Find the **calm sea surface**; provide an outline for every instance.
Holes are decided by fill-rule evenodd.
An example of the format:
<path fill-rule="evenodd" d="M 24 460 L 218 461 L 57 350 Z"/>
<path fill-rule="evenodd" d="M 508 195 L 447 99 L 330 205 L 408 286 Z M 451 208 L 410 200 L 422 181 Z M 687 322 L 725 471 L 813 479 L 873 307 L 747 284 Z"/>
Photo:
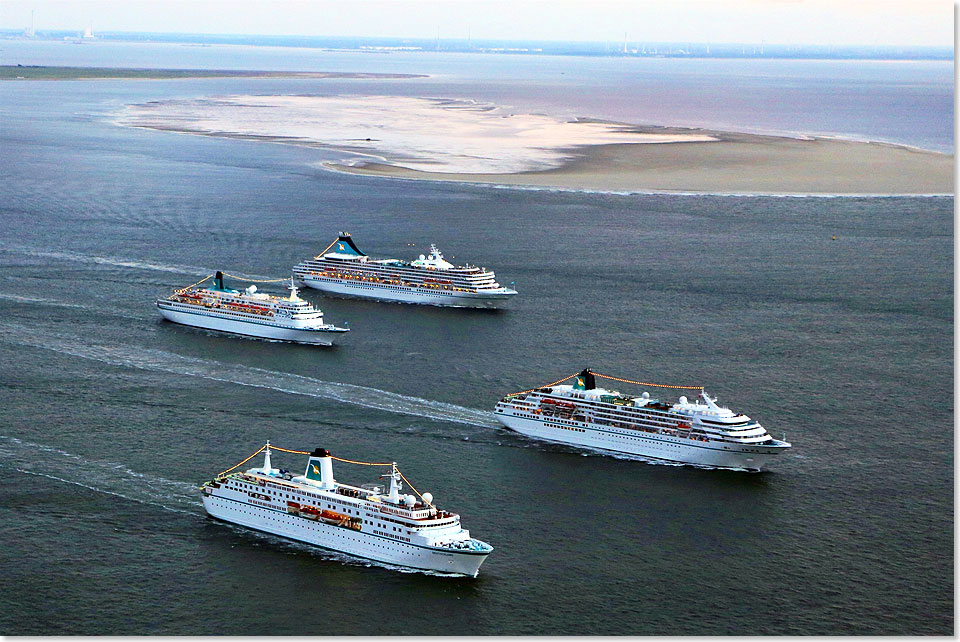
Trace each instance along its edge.
<path fill-rule="evenodd" d="M 320 53 L 307 50 L 1 41 L 0 63 L 374 71 L 436 74 L 421 80 L 238 80 L 8 82 L 0 91 L 0 634 L 953 634 L 953 198 L 808 198 L 624 195 L 486 188 L 340 175 L 316 168 L 333 154 L 310 149 L 119 128 L 110 114 L 130 102 L 230 93 L 403 94 L 471 98 L 551 113 L 653 123 L 856 136 L 953 151 L 951 63 L 746 62 Z M 200 507 L 198 484 L 251 453 L 267 439 L 290 449 L 325 447 L 344 457 L 398 461 L 409 478 L 496 548 L 475 580 L 401 572 L 211 521 Z M 490 267 L 522 292 L 511 309 L 493 313 L 307 297 L 354 331 L 334 350 L 241 339 L 174 326 L 159 319 L 153 300 L 218 269 L 276 278 L 326 246 L 338 230 L 348 230 L 370 255 L 412 256 L 433 241 L 449 256 Z M 500 395 L 559 378 L 587 366 L 608 374 L 698 385 L 795 444 L 770 473 L 751 474 L 631 461 L 533 441 L 498 427 L 489 412 Z M 341 465 L 335 471 L 344 482 L 371 482 L 369 470 Z M 299 469 L 302 458 L 278 455 L 274 462 Z"/>

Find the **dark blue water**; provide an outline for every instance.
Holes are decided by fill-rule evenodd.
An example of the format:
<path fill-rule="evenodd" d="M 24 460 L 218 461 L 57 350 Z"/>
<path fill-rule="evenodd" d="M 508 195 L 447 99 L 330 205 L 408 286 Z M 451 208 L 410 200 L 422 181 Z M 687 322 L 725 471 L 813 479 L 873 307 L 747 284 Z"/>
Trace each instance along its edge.
<path fill-rule="evenodd" d="M 405 182 L 336 174 L 316 169 L 318 150 L 118 128 L 107 117 L 126 102 L 221 93 L 324 92 L 383 93 L 420 91 L 404 81 L 203 80 L 0 84 L 0 565 L 0 632 L 7 634 L 618 634 L 953 634 L 953 198 L 761 198 L 583 194 Z M 399 572 L 211 522 L 200 508 L 197 485 L 268 440 L 297 450 L 323 446 L 344 457 L 397 460 L 413 483 L 462 515 L 471 533 L 497 547 L 475 581 Z M 522 293 L 510 310 L 494 313 L 312 298 L 334 322 L 348 321 L 353 331 L 343 347 L 324 349 L 231 338 L 162 323 L 152 300 L 217 268 L 276 277 L 328 244 L 340 229 L 351 230 L 362 249 L 376 255 L 412 254 L 431 241 L 458 259 L 490 266 Z M 535 442 L 497 427 L 488 414 L 498 397 L 584 368 L 645 379 L 704 386 L 795 444 L 770 473 L 748 474 L 623 460 Z M 537 103 L 536 70 L 463 72 L 446 60 L 447 76 L 430 81 L 447 96 L 516 96 Z M 910 120 L 910 139 L 952 148 L 952 141 Z M 368 471 L 341 466 L 336 473 L 347 482 L 368 482 Z M 568 87 L 544 89 L 548 108 L 561 100 Z M 743 68 L 744 83 L 768 83 L 752 66 Z M 896 122 L 895 106 L 869 122 Z M 611 112 L 626 109 L 611 86 Z M 303 465 L 296 457 L 276 457 L 286 467 Z M 234 66 L 269 67 L 266 57 Z M 852 80 L 830 79 L 850 91 Z"/>

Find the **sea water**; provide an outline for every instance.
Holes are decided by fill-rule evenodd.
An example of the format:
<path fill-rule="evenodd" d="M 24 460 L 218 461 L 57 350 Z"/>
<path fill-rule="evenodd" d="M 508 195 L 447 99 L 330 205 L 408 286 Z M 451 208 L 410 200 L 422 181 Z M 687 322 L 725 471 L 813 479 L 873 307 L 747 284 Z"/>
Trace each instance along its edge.
<path fill-rule="evenodd" d="M 117 127 L 112 118 L 125 103 L 248 93 L 392 94 L 492 101 L 521 110 L 655 124 L 856 136 L 952 152 L 952 84 L 950 63 L 640 60 L 420 54 L 374 55 L 242 47 L 4 42 L 3 63 L 370 71 L 434 74 L 428 79 L 358 80 L 246 79 L 14 82 L 0 84 L 0 388 L 1 631 L 6 634 L 950 634 L 953 630 L 953 198 L 796 198 L 586 193 L 401 181 L 332 173 L 317 167 L 337 152 Z M 408 573 L 214 522 L 201 511 L 198 485 L 267 441 L 300 451 L 322 446 L 343 457 L 398 462 L 409 479 L 496 548 L 475 580 Z M 413 257 L 435 242 L 451 260 L 486 266 L 521 292 L 507 311 L 475 311 L 309 297 L 332 322 L 352 327 L 342 346 L 327 349 L 229 337 L 162 322 L 153 301 L 218 269 L 277 279 L 327 245 L 342 229 L 371 255 Z M 533 441 L 499 427 L 489 413 L 501 395 L 558 379 L 586 367 L 625 377 L 698 386 L 795 444 L 767 473 L 754 474 L 639 462 Z M 371 470 L 340 464 L 334 473 L 349 484 L 376 480 Z M 300 457 L 275 454 L 274 464 L 298 470 Z"/>

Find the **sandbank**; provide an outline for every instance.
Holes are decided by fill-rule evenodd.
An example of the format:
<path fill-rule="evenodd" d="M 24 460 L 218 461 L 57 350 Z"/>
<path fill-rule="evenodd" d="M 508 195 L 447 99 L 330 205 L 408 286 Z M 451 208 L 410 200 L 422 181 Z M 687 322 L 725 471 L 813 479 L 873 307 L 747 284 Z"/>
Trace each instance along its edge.
<path fill-rule="evenodd" d="M 953 194 L 953 156 L 891 144 L 823 138 L 798 138 L 667 127 L 647 127 L 589 119 L 566 120 L 543 114 L 517 114 L 496 105 L 459 100 L 394 96 L 221 96 L 194 100 L 168 100 L 128 106 L 118 117 L 118 123 L 135 127 L 311 146 L 344 152 L 342 161 L 324 163 L 325 168 L 356 174 L 397 178 L 620 192 L 663 191 L 715 193 L 784 194 Z"/>
<path fill-rule="evenodd" d="M 619 192 L 644 192 L 651 191 L 730 194 L 843 195 L 953 194 L 953 156 L 895 145 L 819 138 L 803 139 L 711 132 L 719 140 L 715 142 L 656 145 L 602 145 L 568 150 L 574 158 L 557 169 L 507 174 L 453 173 L 428 172 L 375 162 L 348 164 L 326 163 L 327 168 L 350 173 L 397 178 L 565 189 Z"/>

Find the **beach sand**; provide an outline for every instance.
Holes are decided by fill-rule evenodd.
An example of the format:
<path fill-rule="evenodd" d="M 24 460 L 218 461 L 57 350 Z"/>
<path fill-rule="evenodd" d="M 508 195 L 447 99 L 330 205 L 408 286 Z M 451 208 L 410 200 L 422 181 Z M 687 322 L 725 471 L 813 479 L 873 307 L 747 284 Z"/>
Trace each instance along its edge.
<path fill-rule="evenodd" d="M 953 156 L 889 144 L 822 138 L 795 138 L 668 127 L 645 127 L 587 119 L 564 120 L 541 114 L 515 114 L 495 105 L 455 100 L 390 96 L 222 96 L 188 101 L 164 101 L 127 106 L 117 121 L 124 125 L 213 136 L 224 136 L 318 147 L 345 152 L 343 161 L 323 163 L 326 168 L 356 174 L 399 178 L 622 192 L 647 191 L 771 194 L 953 194 Z"/>
<path fill-rule="evenodd" d="M 805 140 L 711 131 L 718 138 L 718 142 L 647 145 L 615 144 L 570 149 L 572 159 L 556 169 L 506 174 L 454 173 L 426 172 L 380 163 L 364 163 L 359 165 L 327 164 L 331 169 L 352 173 L 411 179 L 453 181 L 566 189 L 624 192 L 663 191 L 744 194 L 953 194 L 953 156 L 887 144 L 824 139 Z"/>

